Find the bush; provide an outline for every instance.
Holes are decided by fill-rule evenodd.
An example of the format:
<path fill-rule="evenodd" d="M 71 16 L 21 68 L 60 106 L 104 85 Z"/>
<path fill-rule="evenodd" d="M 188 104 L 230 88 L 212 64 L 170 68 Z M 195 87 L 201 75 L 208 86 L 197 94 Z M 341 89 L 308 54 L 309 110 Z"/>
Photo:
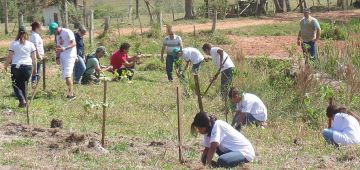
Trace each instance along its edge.
<path fill-rule="evenodd" d="M 159 60 L 154 59 L 149 62 L 144 64 L 145 65 L 139 66 L 138 70 L 143 71 L 164 71 L 165 69 L 165 64 L 164 64 Z"/>
<path fill-rule="evenodd" d="M 346 40 L 348 37 L 347 29 L 344 27 L 334 26 L 328 23 L 322 23 L 321 25 L 322 31 L 321 38 L 331 40 Z"/>

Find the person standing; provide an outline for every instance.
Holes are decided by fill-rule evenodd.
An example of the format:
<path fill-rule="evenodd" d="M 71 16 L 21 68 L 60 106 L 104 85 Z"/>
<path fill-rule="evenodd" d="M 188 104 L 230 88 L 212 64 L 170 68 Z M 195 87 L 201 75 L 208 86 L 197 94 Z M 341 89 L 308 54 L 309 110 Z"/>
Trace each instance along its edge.
<path fill-rule="evenodd" d="M 36 48 L 34 44 L 28 40 L 28 35 L 24 27 L 20 27 L 18 34 L 15 40 L 11 44 L 9 50 L 8 56 L 5 63 L 5 72 L 7 70 L 8 65 L 11 64 L 11 72 L 12 86 L 16 96 L 19 101 L 19 107 L 23 108 L 27 106 L 26 100 L 27 94 L 26 87 L 29 80 L 30 80 L 31 74 L 35 75 L 37 70 L 37 65 Z"/>
<path fill-rule="evenodd" d="M 176 48 L 180 48 L 180 51 L 183 47 L 182 38 L 179 36 L 175 34 L 175 33 L 170 26 L 167 30 L 168 36 L 164 38 L 163 45 L 161 53 L 161 61 L 164 62 L 164 57 L 165 49 L 167 54 L 166 61 L 166 70 L 168 79 L 171 83 L 173 81 L 173 77 L 172 74 L 174 65 L 174 61 L 178 59 L 177 58 L 176 56 L 173 56 L 173 50 Z"/>
<path fill-rule="evenodd" d="M 32 83 L 33 86 L 37 84 L 40 80 L 42 68 L 42 61 L 44 58 L 45 53 L 44 50 L 44 45 L 43 40 L 40 35 L 42 31 L 42 28 L 39 22 L 33 22 L 31 25 L 32 29 L 31 38 L 30 36 L 30 41 L 35 45 L 36 49 L 36 55 L 38 63 L 37 62 L 37 67 L 36 74 L 33 74 L 31 79 Z"/>
<path fill-rule="evenodd" d="M 300 22 L 300 30 L 298 34 L 297 43 L 300 47 L 301 46 L 305 56 L 305 62 L 307 62 L 309 56 L 312 61 L 316 61 L 317 59 L 317 45 L 316 45 L 320 38 L 321 34 L 321 30 L 320 25 L 317 19 L 311 16 L 310 15 L 311 12 L 309 8 L 305 8 L 304 11 L 304 17 Z"/>
<path fill-rule="evenodd" d="M 55 34 L 56 44 L 56 62 L 61 65 L 61 66 L 63 77 L 66 81 L 66 84 L 68 88 L 67 94 L 67 98 L 71 100 L 75 99 L 76 98 L 74 94 L 72 76 L 73 76 L 73 72 L 75 61 L 77 56 L 76 45 L 75 37 L 73 31 L 70 30 L 65 28 L 59 27 L 57 23 L 54 22 L 49 25 L 50 34 L 53 35 Z"/>
<path fill-rule="evenodd" d="M 79 30 L 75 34 L 76 45 L 77 53 L 77 58 L 75 64 L 75 69 L 74 67 L 75 73 L 75 78 L 74 83 L 76 84 L 80 84 L 82 76 L 84 73 L 86 69 L 85 60 L 84 55 L 85 57 L 85 46 L 83 37 L 85 36 L 87 31 L 85 27 L 81 26 L 80 26 Z"/>
<path fill-rule="evenodd" d="M 210 56 L 215 63 L 218 68 L 219 68 L 221 76 L 221 94 L 224 100 L 225 99 L 226 99 L 229 89 L 232 83 L 233 73 L 235 66 L 229 55 L 222 49 L 218 47 L 212 47 L 212 45 L 207 43 L 205 43 L 202 48 L 205 53 Z M 216 80 L 217 77 L 212 78 Z"/>

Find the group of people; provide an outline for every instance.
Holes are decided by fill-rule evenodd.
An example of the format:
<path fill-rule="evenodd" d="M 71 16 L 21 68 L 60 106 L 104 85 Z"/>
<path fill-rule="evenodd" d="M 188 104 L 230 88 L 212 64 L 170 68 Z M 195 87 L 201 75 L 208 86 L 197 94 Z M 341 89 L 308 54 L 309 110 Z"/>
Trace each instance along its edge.
<path fill-rule="evenodd" d="M 221 75 L 221 94 L 224 100 L 228 100 L 236 106 L 236 112 L 231 125 L 205 112 L 197 113 L 191 126 L 191 131 L 196 136 L 198 132 L 204 136 L 203 149 L 201 160 L 204 165 L 214 165 L 213 159 L 216 152 L 219 156 L 216 166 L 229 168 L 248 162 L 252 162 L 255 158 L 255 150 L 250 141 L 240 132 L 243 127 L 251 123 L 263 129 L 267 124 L 267 107 L 260 98 L 254 94 L 242 92 L 240 89 L 232 87 L 233 73 L 235 66 L 229 54 L 221 48 L 205 43 L 202 47 L 205 57 L 198 49 L 191 47 L 183 47 L 182 39 L 169 27 L 167 31 L 168 36 L 164 39 L 161 54 L 161 61 L 164 61 L 164 56 L 166 51 L 166 66 L 167 78 L 171 83 L 174 79 L 172 74 L 175 63 L 176 71 L 178 76 L 192 64 L 192 72 L 197 75 L 204 61 L 213 60 Z M 56 45 L 56 62 L 61 65 L 62 75 L 68 87 L 67 96 L 72 101 L 75 97 L 73 84 L 85 84 L 98 83 L 100 75 L 106 70 L 118 75 L 117 80 L 126 77 L 131 81 L 134 75 L 135 65 L 140 56 L 130 57 L 128 54 L 131 46 L 128 42 L 121 44 L 120 48 L 111 55 L 109 67 L 100 64 L 100 59 L 108 55 L 105 47 L 101 46 L 92 53 L 85 55 L 85 47 L 83 38 L 86 34 L 86 29 L 82 27 L 75 33 L 69 29 L 60 27 L 56 22 L 49 25 L 50 34 L 55 35 Z M 31 24 L 32 30 L 30 41 L 28 41 L 28 35 L 24 27 L 20 27 L 15 41 L 11 43 L 7 59 L 5 63 L 5 70 L 11 64 L 11 72 L 12 86 L 19 101 L 19 107 L 26 107 L 26 86 L 30 78 L 34 86 L 40 79 L 41 71 L 41 61 L 45 58 L 44 43 L 41 37 L 41 23 L 35 22 Z M 326 141 L 337 146 L 341 145 L 360 144 L 360 117 L 344 108 L 336 106 L 332 99 L 325 113 L 329 120 L 328 128 L 323 131 L 323 135 Z M 300 23 L 301 28 L 299 32 L 298 43 L 304 50 L 306 45 L 311 47 L 304 51 L 310 54 L 311 59 L 316 59 L 316 43 L 320 37 L 320 26 L 317 20 L 309 15 L 311 11 L 304 9 L 304 17 Z M 177 63 L 186 62 L 184 69 Z"/>

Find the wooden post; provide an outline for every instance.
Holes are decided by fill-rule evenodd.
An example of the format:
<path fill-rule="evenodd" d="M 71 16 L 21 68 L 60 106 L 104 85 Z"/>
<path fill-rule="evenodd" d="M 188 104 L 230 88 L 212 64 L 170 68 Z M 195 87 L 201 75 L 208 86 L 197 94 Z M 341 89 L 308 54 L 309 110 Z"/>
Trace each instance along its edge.
<path fill-rule="evenodd" d="M 215 33 L 216 29 L 217 19 L 217 11 L 218 10 L 214 9 L 215 10 L 213 16 L 214 14 L 213 18 L 212 29 L 212 33 Z"/>
<path fill-rule="evenodd" d="M 8 11 L 9 13 L 8 8 L 8 0 L 5 0 L 4 3 L 4 9 L 5 23 L 5 34 L 8 34 L 9 33 L 8 28 L 8 22 L 9 20 Z"/>
<path fill-rule="evenodd" d="M 160 31 L 162 31 L 163 23 L 163 14 L 161 9 L 160 8 L 159 15 L 159 21 L 160 27 Z"/>
<path fill-rule="evenodd" d="M 178 147 L 179 153 L 179 162 L 181 163 L 185 162 L 184 161 L 182 154 L 182 143 L 183 139 L 182 126 L 182 112 L 180 108 L 181 108 L 180 103 L 181 103 L 180 100 L 179 87 L 176 88 L 177 100 L 177 107 L 178 123 L 178 141 L 179 143 Z"/>
<path fill-rule="evenodd" d="M 194 24 L 193 26 L 194 30 L 193 31 L 193 36 L 196 36 L 196 28 Z"/>
<path fill-rule="evenodd" d="M 30 124 L 29 109 L 28 94 L 28 83 L 26 80 L 25 85 L 25 94 L 24 98 L 25 96 L 26 106 L 26 110 L 27 122 L 28 126 Z"/>
<path fill-rule="evenodd" d="M 42 72 L 43 75 L 43 89 L 45 92 L 46 88 L 46 62 L 44 58 L 42 61 L 42 67 L 43 71 L 42 69 L 43 73 Z"/>
<path fill-rule="evenodd" d="M 107 82 L 105 79 L 104 84 L 104 89 L 103 104 L 103 115 L 102 130 L 102 137 L 101 139 L 102 147 L 105 147 L 105 136 L 106 120 L 106 115 L 107 99 Z"/>
<path fill-rule="evenodd" d="M 20 12 L 19 11 L 18 20 L 19 27 L 24 26 L 24 21 L 23 14 L 24 13 Z"/>
<path fill-rule="evenodd" d="M 132 4 L 132 0 L 129 0 L 128 4 L 129 2 L 128 13 L 128 23 L 129 25 L 132 20 L 132 9 L 133 11 Z"/>
<path fill-rule="evenodd" d="M 90 17 L 90 29 L 89 33 L 90 43 L 92 46 L 94 42 L 93 43 L 94 35 L 94 10 L 91 10 Z"/>
<path fill-rule="evenodd" d="M 174 22 L 175 20 L 175 16 L 173 6 L 172 7 L 171 11 L 172 9 L 172 16 Z"/>
<path fill-rule="evenodd" d="M 142 24 L 141 19 L 139 16 L 138 19 L 140 26 L 141 35 L 143 38 L 143 28 Z"/>
<path fill-rule="evenodd" d="M 64 6 L 64 27 L 67 28 L 69 27 L 68 16 L 68 11 L 67 0 L 63 0 Z"/>
<path fill-rule="evenodd" d="M 103 32 L 104 35 L 109 31 L 110 27 L 110 16 L 106 16 L 108 17 L 105 17 L 104 28 L 104 34 Z"/>
<path fill-rule="evenodd" d="M 203 106 L 201 93 L 200 91 L 200 87 L 198 74 L 194 74 L 195 88 L 196 94 L 198 99 L 198 103 L 200 112 L 204 112 Z"/>
<path fill-rule="evenodd" d="M 136 0 L 136 18 L 137 18 L 141 17 L 139 15 L 139 0 Z"/>

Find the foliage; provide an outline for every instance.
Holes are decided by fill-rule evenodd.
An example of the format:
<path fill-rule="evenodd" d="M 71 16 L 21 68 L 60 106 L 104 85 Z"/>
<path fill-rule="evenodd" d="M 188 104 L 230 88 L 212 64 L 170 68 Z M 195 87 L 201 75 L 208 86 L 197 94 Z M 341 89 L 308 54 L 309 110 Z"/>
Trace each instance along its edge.
<path fill-rule="evenodd" d="M 340 27 L 335 25 L 332 25 L 328 23 L 321 23 L 322 32 L 321 37 L 321 38 L 325 39 L 338 40 L 346 40 L 348 38 L 348 34 L 346 30 L 346 29 Z"/>

